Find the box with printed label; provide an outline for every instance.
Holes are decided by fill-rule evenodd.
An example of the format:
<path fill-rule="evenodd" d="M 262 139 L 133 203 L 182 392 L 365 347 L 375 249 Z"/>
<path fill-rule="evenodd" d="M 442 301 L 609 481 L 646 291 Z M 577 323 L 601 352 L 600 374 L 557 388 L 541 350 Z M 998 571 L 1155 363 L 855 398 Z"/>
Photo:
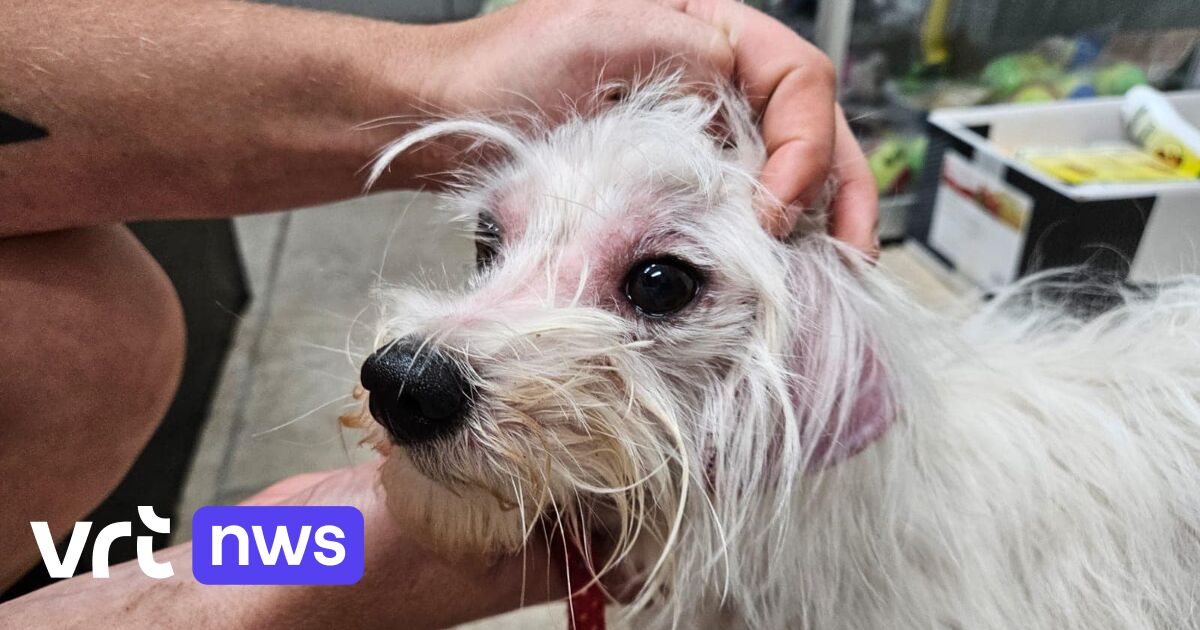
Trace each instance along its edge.
<path fill-rule="evenodd" d="M 1080 265 L 1110 273 L 1134 283 L 1154 283 L 1182 273 L 1200 273 L 1200 179 L 1183 179 L 1116 183 L 1103 181 L 1070 183 L 1035 164 L 1054 152 L 1129 143 L 1121 118 L 1122 99 L 1116 98 L 1034 105 L 1011 105 L 939 110 L 929 116 L 930 148 L 918 191 L 918 202 L 909 215 L 907 234 L 933 254 L 934 258 L 988 290 L 1039 270 Z M 1200 91 L 1168 94 L 1166 98 L 1185 120 L 1200 128 Z M 1027 159 L 1033 150 L 1038 160 Z"/>

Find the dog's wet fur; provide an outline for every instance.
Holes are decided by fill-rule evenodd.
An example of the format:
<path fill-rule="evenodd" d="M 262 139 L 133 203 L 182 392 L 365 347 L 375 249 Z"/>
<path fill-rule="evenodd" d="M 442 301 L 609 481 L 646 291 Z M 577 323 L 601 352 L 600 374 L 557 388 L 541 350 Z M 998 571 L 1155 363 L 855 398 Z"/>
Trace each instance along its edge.
<path fill-rule="evenodd" d="M 995 297 L 965 321 L 925 311 L 864 258 L 828 237 L 819 221 L 805 222 L 784 242 L 771 237 L 757 224 L 756 204 L 766 197 L 755 181 L 766 154 L 749 109 L 737 91 L 662 80 L 645 83 L 608 108 L 545 129 L 476 119 L 435 122 L 386 148 L 376 169 L 415 145 L 446 135 L 468 135 L 506 156 L 463 173 L 445 206 L 474 229 L 486 222 L 490 256 L 462 292 L 381 289 L 382 316 L 376 349 L 401 340 L 420 340 L 418 352 L 441 352 L 459 364 L 472 395 L 459 427 L 432 440 L 400 444 L 380 426 L 370 439 L 386 457 L 383 481 L 400 517 L 443 549 L 514 553 L 541 527 L 555 527 L 581 547 L 597 573 L 618 571 L 641 592 L 626 610 L 638 628 L 1008 629 L 1200 629 L 1200 280 L 1184 277 L 1152 293 L 1120 294 L 1115 307 L 1085 316 L 1037 296 L 1037 278 Z M 660 317 L 637 310 L 627 294 L 630 269 L 649 260 L 673 260 L 696 273 L 699 287 L 684 308 Z"/>

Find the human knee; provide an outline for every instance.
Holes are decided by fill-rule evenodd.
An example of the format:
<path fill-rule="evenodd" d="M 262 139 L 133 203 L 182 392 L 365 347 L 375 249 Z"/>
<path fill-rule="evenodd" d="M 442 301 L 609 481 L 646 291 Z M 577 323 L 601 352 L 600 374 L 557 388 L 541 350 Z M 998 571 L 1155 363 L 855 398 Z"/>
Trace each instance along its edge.
<path fill-rule="evenodd" d="M 105 421 L 104 431 L 122 430 L 147 437 L 170 403 L 181 371 L 184 352 L 184 320 L 177 295 L 164 272 L 125 227 L 105 226 L 0 241 L 0 287 L 12 300 L 3 318 L 8 332 L 0 332 L 15 356 L 5 357 L 25 368 L 2 389 L 13 388 L 26 393 L 25 401 L 55 412 L 40 419 L 43 423 Z"/>

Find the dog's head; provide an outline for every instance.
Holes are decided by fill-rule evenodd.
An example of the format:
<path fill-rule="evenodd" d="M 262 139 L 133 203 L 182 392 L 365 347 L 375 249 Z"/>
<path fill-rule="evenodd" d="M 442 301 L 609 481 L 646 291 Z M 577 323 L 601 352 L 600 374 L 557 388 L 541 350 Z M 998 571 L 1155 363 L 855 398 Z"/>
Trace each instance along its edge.
<path fill-rule="evenodd" d="M 852 453 L 877 434 L 889 412 L 883 354 L 870 335 L 872 310 L 847 254 L 818 231 L 803 229 L 785 244 L 769 236 L 756 220 L 757 174 L 765 153 L 747 106 L 732 89 L 689 92 L 668 81 L 642 87 L 602 112 L 534 133 L 478 120 L 436 123 L 386 149 L 383 162 L 414 144 L 444 133 L 470 133 L 505 153 L 504 162 L 470 174 L 447 202 L 473 226 L 478 268 L 467 290 L 452 294 L 403 289 L 382 291 L 385 312 L 376 349 L 361 368 L 370 413 L 378 423 L 377 446 L 388 455 L 384 483 L 399 512 L 448 549 L 517 550 L 535 528 L 551 523 L 584 548 L 597 535 L 609 544 L 596 569 L 622 563 L 652 582 L 666 563 L 690 572 L 713 570 L 734 539 L 759 539 L 787 506 L 802 475 Z M 671 553 L 686 534 L 693 558 Z"/>

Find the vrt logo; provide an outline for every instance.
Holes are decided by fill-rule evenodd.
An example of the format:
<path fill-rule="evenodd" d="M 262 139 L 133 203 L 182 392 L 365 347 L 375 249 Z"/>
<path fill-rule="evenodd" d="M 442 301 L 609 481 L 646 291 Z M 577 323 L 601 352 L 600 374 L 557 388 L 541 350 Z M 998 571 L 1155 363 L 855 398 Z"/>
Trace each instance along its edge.
<path fill-rule="evenodd" d="M 209 506 L 198 509 L 193 515 L 192 576 L 205 585 L 260 584 L 309 584 L 348 585 L 360 581 L 365 567 L 365 523 L 362 513 L 353 506 Z M 47 521 L 35 521 L 31 526 L 43 561 L 51 578 L 68 578 L 74 575 L 91 529 L 92 522 L 76 523 L 63 556 L 59 557 Z M 125 521 L 110 524 L 99 531 L 93 545 L 93 578 L 109 578 L 109 554 L 112 543 L 121 537 L 132 537 L 132 523 Z M 152 578 L 163 579 L 175 575 L 171 563 L 157 563 L 153 556 L 152 537 L 139 535 L 136 539 L 137 561 L 142 572 Z M 151 506 L 138 506 L 138 515 L 144 526 L 157 533 L 170 533 L 170 519 L 158 517 Z"/>
<path fill-rule="evenodd" d="M 38 548 L 49 575 L 54 578 L 68 578 L 74 575 L 91 528 L 92 522 L 76 522 L 63 557 L 59 559 L 47 521 L 34 521 L 31 525 Z M 112 542 L 123 537 L 132 537 L 132 525 L 129 521 L 110 523 L 99 531 L 93 546 L 92 564 L 93 578 L 109 578 L 109 553 Z M 143 574 L 156 579 L 166 579 L 174 574 L 171 562 L 159 563 L 154 560 L 151 536 L 138 536 L 136 542 L 138 564 Z M 138 513 L 140 521 L 153 532 L 165 534 L 170 532 L 170 519 L 158 517 L 151 506 L 138 506 Z"/>

